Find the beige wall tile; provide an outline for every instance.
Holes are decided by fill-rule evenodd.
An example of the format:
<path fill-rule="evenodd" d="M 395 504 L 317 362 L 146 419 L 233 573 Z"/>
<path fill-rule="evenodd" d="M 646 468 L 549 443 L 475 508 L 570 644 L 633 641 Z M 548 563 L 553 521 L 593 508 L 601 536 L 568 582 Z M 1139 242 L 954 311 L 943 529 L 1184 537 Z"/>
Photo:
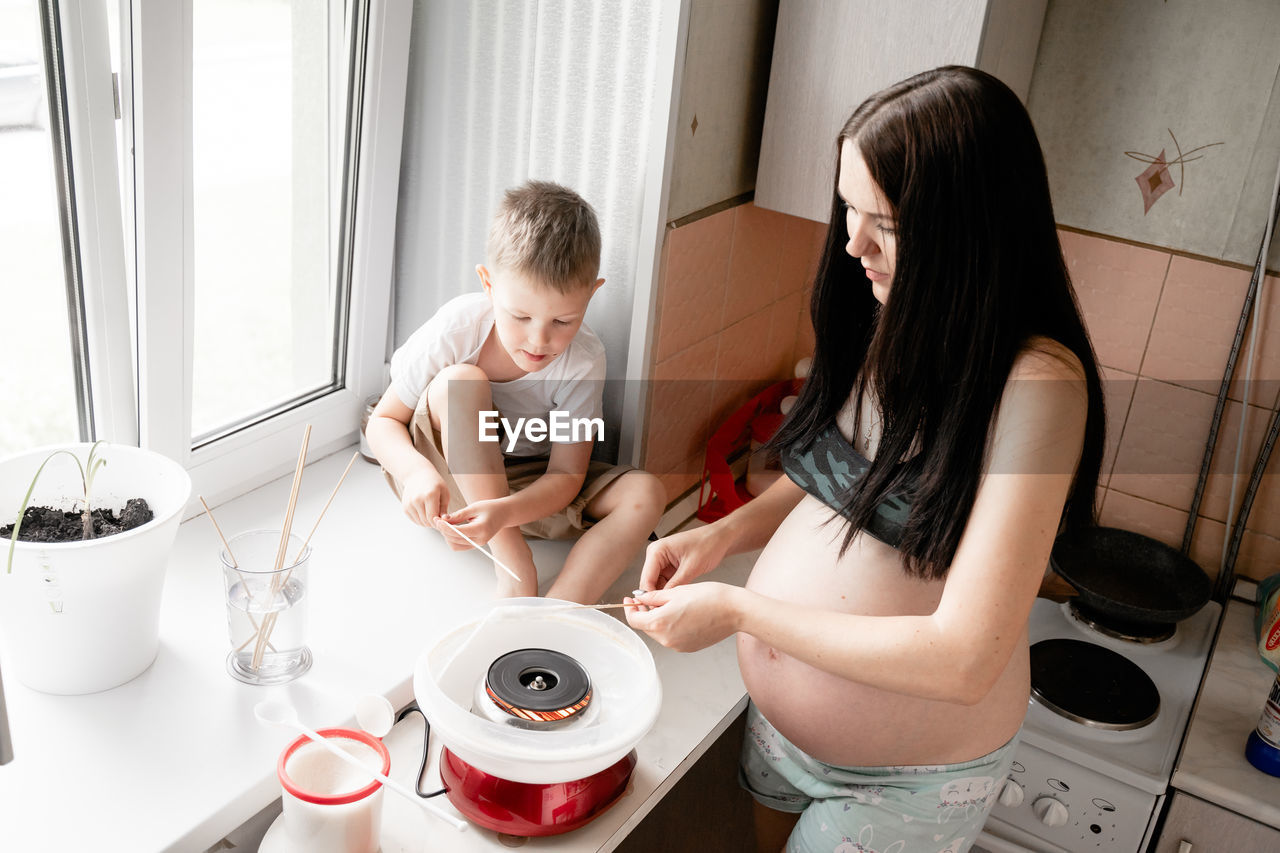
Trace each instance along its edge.
<path fill-rule="evenodd" d="M 1180 257 L 1173 257 L 1142 366 L 1143 375 L 1217 394 L 1250 278 L 1249 272 L 1211 262 Z"/>
<path fill-rule="evenodd" d="M 667 232 L 666 238 L 670 243 L 665 273 L 660 296 L 660 336 L 657 343 L 655 361 L 660 362 L 703 339 L 718 333 L 728 273 L 734 221 L 734 209 L 728 209 Z"/>
<path fill-rule="evenodd" d="M 1134 374 L 1138 373 L 1170 257 L 1168 253 L 1068 231 L 1059 231 L 1063 252 L 1099 359 L 1103 364 Z"/>
<path fill-rule="evenodd" d="M 735 207 L 735 222 L 728 280 L 721 323 L 724 327 L 728 327 L 765 307 L 782 295 L 779 284 L 780 262 L 786 247 L 787 220 L 792 218 L 780 213 L 756 207 L 752 202 Z"/>

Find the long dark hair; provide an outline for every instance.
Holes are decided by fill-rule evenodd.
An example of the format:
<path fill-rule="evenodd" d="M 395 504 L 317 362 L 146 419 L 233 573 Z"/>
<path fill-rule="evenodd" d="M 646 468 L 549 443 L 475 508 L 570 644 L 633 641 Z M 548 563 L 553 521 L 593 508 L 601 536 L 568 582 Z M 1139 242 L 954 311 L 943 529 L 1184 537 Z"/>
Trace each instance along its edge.
<path fill-rule="evenodd" d="M 849 237 L 839 195 L 833 190 L 831 220 L 810 306 L 816 342 L 811 371 L 795 406 L 772 443 L 774 447 L 807 446 L 831 423 L 853 393 L 868 389 L 881 408 L 881 438 L 869 471 L 842 508 L 848 523 L 842 555 L 890 491 L 906 490 L 913 503 L 899 547 L 909 574 L 933 580 L 944 577 L 960 541 L 981 479 L 994 417 L 1016 357 L 1040 336 L 1069 348 L 1083 366 L 1089 405 L 1083 448 L 1065 510 L 1066 526 L 1094 523 L 1096 485 L 1103 451 L 1104 413 L 1098 370 L 1058 241 L 1043 156 L 1029 116 L 1015 94 L 995 77 L 970 67 L 948 66 L 919 74 L 870 97 L 846 121 L 836 145 L 851 139 L 894 212 L 897 232 L 896 267 L 886 305 L 876 302 L 860 264 L 844 250 Z"/>

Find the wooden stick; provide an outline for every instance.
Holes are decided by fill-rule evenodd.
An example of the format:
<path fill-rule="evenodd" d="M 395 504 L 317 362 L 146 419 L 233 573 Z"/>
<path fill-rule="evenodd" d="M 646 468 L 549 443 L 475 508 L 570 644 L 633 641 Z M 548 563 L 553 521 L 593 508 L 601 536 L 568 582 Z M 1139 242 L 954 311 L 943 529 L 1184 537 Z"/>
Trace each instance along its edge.
<path fill-rule="evenodd" d="M 271 600 L 282 591 L 283 579 L 278 573 L 283 567 L 287 546 L 297 502 L 311 429 L 308 423 L 304 432 L 284 522 L 282 526 L 281 537 L 273 570 L 276 574 L 271 589 Z M 259 631 L 250 668 L 255 672 L 260 667 L 263 654 L 277 618 L 278 611 L 273 611 L 264 618 L 262 626 Z"/>
<path fill-rule="evenodd" d="M 238 563 L 233 554 L 229 543 L 215 519 L 203 496 L 198 497 L 224 546 L 226 552 L 232 563 L 232 568 L 236 570 L 245 586 L 247 602 L 245 615 L 255 632 L 239 646 L 234 651 L 238 653 L 246 646 L 257 638 L 261 628 L 253 616 L 251 610 L 253 601 L 253 597 L 243 575 L 238 572 Z M 275 648 L 268 643 L 268 647 L 274 652 Z"/>
<path fill-rule="evenodd" d="M 198 498 L 215 529 L 224 546 L 226 552 L 231 560 L 233 568 L 238 568 L 238 563 L 233 554 L 227 539 L 226 538 L 202 495 L 201 494 Z"/>
<path fill-rule="evenodd" d="M 296 565 L 299 560 L 306 549 L 320 522 L 333 500 L 355 461 L 360 455 L 358 450 L 352 457 L 331 493 L 299 551 L 290 565 Z"/>
<path fill-rule="evenodd" d="M 441 518 L 440 521 L 451 529 L 481 552 L 487 556 L 499 567 L 508 573 L 516 582 L 521 582 L 519 575 L 503 563 L 489 550 L 477 543 L 451 523 Z"/>

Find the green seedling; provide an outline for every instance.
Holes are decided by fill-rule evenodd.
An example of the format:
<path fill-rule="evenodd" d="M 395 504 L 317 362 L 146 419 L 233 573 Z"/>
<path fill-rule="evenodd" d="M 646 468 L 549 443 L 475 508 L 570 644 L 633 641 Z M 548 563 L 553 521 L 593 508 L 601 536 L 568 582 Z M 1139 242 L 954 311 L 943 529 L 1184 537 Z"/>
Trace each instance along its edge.
<path fill-rule="evenodd" d="M 84 463 L 70 450 L 57 450 L 46 457 L 35 473 L 19 508 L 17 518 L 13 525 L 6 572 L 11 573 L 14 553 L 24 515 L 39 478 L 45 467 L 53 458 L 65 454 L 74 460 L 81 473 L 83 508 L 81 512 L 83 529 L 82 540 L 94 539 L 90 501 L 92 484 L 98 470 L 107 463 L 99 453 L 99 445 L 106 444 L 105 440 L 99 440 L 92 445 Z"/>

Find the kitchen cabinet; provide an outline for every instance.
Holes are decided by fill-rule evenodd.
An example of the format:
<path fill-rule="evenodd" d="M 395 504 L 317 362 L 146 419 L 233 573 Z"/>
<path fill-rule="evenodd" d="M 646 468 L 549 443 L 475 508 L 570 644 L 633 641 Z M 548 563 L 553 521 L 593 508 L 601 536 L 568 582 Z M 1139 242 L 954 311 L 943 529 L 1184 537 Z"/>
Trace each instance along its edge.
<path fill-rule="evenodd" d="M 918 72 L 946 64 L 970 65 L 994 73 L 1026 101 L 1047 0 L 901 0 L 889 4 L 879 0 L 782 0 L 778 16 L 755 195 L 756 205 L 821 222 L 827 221 L 834 177 L 836 133 L 857 105 L 874 92 Z"/>
<path fill-rule="evenodd" d="M 1280 831 L 1233 812 L 1175 790 L 1164 827 L 1152 853 L 1210 853 L 1214 851 L 1249 851 L 1280 850 Z"/>

